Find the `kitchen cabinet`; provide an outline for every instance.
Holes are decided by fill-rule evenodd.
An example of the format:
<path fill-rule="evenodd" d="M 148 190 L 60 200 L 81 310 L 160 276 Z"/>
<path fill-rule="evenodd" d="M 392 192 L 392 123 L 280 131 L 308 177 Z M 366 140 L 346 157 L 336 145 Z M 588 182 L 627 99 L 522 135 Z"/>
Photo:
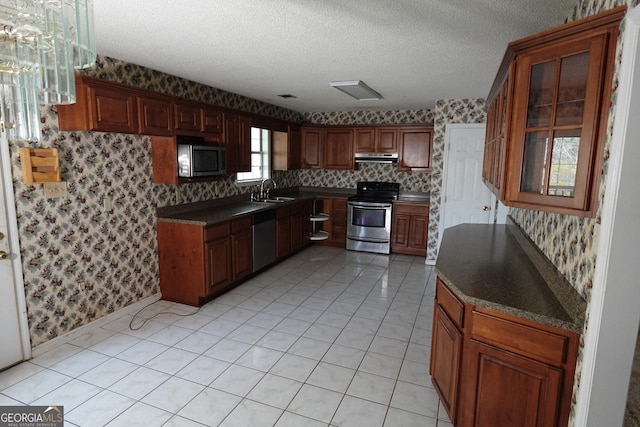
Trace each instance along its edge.
<path fill-rule="evenodd" d="M 335 127 L 330 128 L 314 127 L 302 127 L 302 142 L 301 165 L 303 169 L 318 169 L 353 170 L 354 166 L 353 154 L 354 132 L 353 128 Z"/>
<path fill-rule="evenodd" d="M 205 297 L 220 291 L 230 284 L 233 278 L 232 267 L 232 252 L 230 236 L 230 222 L 205 228 L 205 239 L 204 243 L 206 256 L 205 261 L 205 276 L 206 280 L 205 285 Z"/>
<path fill-rule="evenodd" d="M 198 103 L 191 101 L 183 101 L 179 102 L 174 102 L 175 134 L 187 135 L 202 136 L 209 142 L 222 144 L 225 143 L 224 124 L 224 114 L 222 110 L 209 107 L 204 104 Z"/>
<path fill-rule="evenodd" d="M 398 133 L 398 149 L 399 153 L 398 158 L 398 171 L 403 172 L 431 172 L 431 156 L 433 133 L 433 127 L 429 126 L 408 126 L 399 128 Z"/>
<path fill-rule="evenodd" d="M 201 129 L 208 141 L 220 143 L 224 143 L 224 114 L 221 110 L 207 107 L 203 107 L 200 109 L 201 117 Z"/>
<path fill-rule="evenodd" d="M 157 234 L 160 287 L 163 298 L 167 300 L 192 305 L 200 305 L 200 299 L 207 294 L 205 274 L 205 264 L 204 227 L 188 224 L 182 224 L 163 222 L 157 222 Z"/>
<path fill-rule="evenodd" d="M 437 287 L 433 318 L 430 372 L 432 382 L 451 421 L 456 426 L 457 412 L 458 388 L 462 358 L 462 346 L 463 336 L 461 331 L 464 312 L 463 303 L 445 286 L 441 282 L 437 282 Z"/>
<path fill-rule="evenodd" d="M 138 119 L 139 123 L 139 133 L 147 135 L 157 135 L 168 136 L 173 135 L 174 130 L 173 125 L 173 108 L 171 102 L 166 99 L 149 97 L 137 97 L 137 110 L 139 115 Z"/>
<path fill-rule="evenodd" d="M 504 79 L 501 83 L 500 88 L 493 103 L 489 107 L 487 115 L 487 121 L 483 163 L 482 178 L 484 182 L 493 193 L 500 197 L 504 179 L 503 168 L 505 160 L 505 145 L 509 122 L 507 115 L 510 109 L 509 104 L 511 98 L 507 96 L 510 91 L 510 80 L 506 74 Z"/>
<path fill-rule="evenodd" d="M 201 132 L 202 128 L 201 115 L 201 109 L 195 104 L 184 102 L 176 102 L 174 105 L 175 115 L 175 127 L 176 131 Z"/>
<path fill-rule="evenodd" d="M 627 9 L 623 6 L 510 43 L 487 101 L 489 106 L 489 119 L 496 124 L 488 126 L 485 148 L 486 163 L 483 168 L 483 179 L 506 205 L 581 216 L 593 216 L 595 212 L 609 109 L 619 23 Z"/>
<path fill-rule="evenodd" d="M 355 129 L 355 153 L 398 153 L 397 142 L 398 127 L 359 127 Z"/>
<path fill-rule="evenodd" d="M 429 205 L 421 203 L 412 203 L 394 202 L 392 214 L 391 249 L 392 253 L 398 253 L 422 256 L 426 256 L 426 248 L 428 232 L 429 212 Z"/>
<path fill-rule="evenodd" d="M 251 121 L 249 117 L 233 114 L 224 114 L 225 130 L 225 144 L 227 148 L 227 173 L 246 172 L 251 172 Z"/>
<path fill-rule="evenodd" d="M 291 210 L 289 206 L 278 208 L 276 214 L 276 260 L 282 259 L 290 254 L 291 250 Z"/>
<path fill-rule="evenodd" d="M 177 184 L 182 181 L 178 176 L 177 147 L 177 142 L 175 136 L 151 136 L 152 174 L 152 179 L 154 183 L 171 184 Z"/>
<path fill-rule="evenodd" d="M 252 243 L 251 216 L 247 215 L 240 218 L 209 226 L 205 226 L 157 221 L 157 230 L 160 283 L 163 299 L 198 306 L 225 291 L 252 273 Z"/>
<path fill-rule="evenodd" d="M 236 153 L 234 166 L 241 171 L 250 171 L 250 131 L 252 120 L 258 120 L 265 128 L 287 128 L 288 122 L 213 106 L 209 104 L 172 96 L 111 81 L 77 74 L 75 77 L 77 97 L 76 104 L 57 105 L 58 113 L 59 129 L 65 131 L 94 131 L 162 136 L 186 135 L 201 136 L 208 142 L 220 144 L 228 143 Z M 234 125 L 229 136 L 225 135 L 226 128 L 225 115 L 234 116 L 231 120 Z"/>
<path fill-rule="evenodd" d="M 319 127 L 301 127 L 301 134 L 302 138 L 301 143 L 301 169 L 320 169 L 322 166 L 322 147 L 323 129 Z"/>
<path fill-rule="evenodd" d="M 397 170 L 401 172 L 430 172 L 433 126 L 400 125 L 396 126 L 302 126 L 301 169 L 319 169 L 354 170 L 354 153 L 398 153 L 398 163 Z"/>
<path fill-rule="evenodd" d="M 230 241 L 231 247 L 232 275 L 232 280 L 235 282 L 251 274 L 253 265 L 252 258 L 252 239 L 251 216 L 247 216 L 231 221 L 230 225 L 231 229 Z"/>
<path fill-rule="evenodd" d="M 327 128 L 324 133 L 322 165 L 323 169 L 342 170 L 354 170 L 353 146 L 354 138 L 354 130 L 349 128 Z"/>
<path fill-rule="evenodd" d="M 305 232 L 308 233 L 309 227 L 309 218 L 312 201 L 301 201 L 290 205 L 278 208 L 276 214 L 276 260 L 282 259 L 300 250 L 309 243 L 309 239 L 305 239 Z"/>
<path fill-rule="evenodd" d="M 273 152 L 272 160 L 273 164 L 273 170 L 296 170 L 301 168 L 302 152 L 301 139 L 302 139 L 300 127 L 296 126 L 288 126 L 288 132 L 273 132 L 272 148 Z"/>
<path fill-rule="evenodd" d="M 117 85 L 98 79 L 86 79 L 76 76 L 76 104 L 58 105 L 59 128 L 64 131 L 81 130 L 126 133 L 138 133 L 137 101 L 135 92 L 129 92 L 123 89 L 123 85 Z"/>
<path fill-rule="evenodd" d="M 297 203 L 291 206 L 291 251 L 296 252 L 303 248 L 304 242 L 304 229 L 303 225 L 304 219 L 303 215 L 304 203 Z"/>
<path fill-rule="evenodd" d="M 436 284 L 430 369 L 433 384 L 453 424 L 460 427 L 499 425 L 542 426 L 566 426 L 568 421 L 579 337 L 576 333 L 462 302 L 448 286 L 438 276 Z"/>

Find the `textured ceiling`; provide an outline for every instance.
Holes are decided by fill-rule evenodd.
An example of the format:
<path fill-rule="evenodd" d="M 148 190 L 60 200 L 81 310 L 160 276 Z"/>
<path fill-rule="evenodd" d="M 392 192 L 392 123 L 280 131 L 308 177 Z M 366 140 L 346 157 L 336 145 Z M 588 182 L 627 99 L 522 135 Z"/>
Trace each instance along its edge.
<path fill-rule="evenodd" d="M 97 53 L 144 66 L 301 112 L 365 109 L 387 110 L 432 108 L 436 100 L 486 97 L 508 42 L 561 24 L 577 0 L 215 0 L 94 0 Z M 384 99 L 379 101 L 358 101 L 329 86 L 329 81 L 362 80 L 383 95 Z M 279 94 L 293 94 L 297 99 L 281 99 Z"/>

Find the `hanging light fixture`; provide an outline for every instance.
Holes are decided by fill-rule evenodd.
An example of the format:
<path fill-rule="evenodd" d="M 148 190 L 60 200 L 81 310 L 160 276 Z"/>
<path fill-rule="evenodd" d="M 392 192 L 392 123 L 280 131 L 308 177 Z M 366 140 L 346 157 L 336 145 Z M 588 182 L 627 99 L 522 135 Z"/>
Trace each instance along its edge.
<path fill-rule="evenodd" d="M 40 136 L 39 105 L 62 104 L 74 103 L 76 99 L 74 74 L 74 70 L 88 67 L 94 64 L 96 57 L 93 30 L 93 0 L 0 0 L 0 118 L 2 126 L 8 131 L 10 139 L 37 140 Z"/>

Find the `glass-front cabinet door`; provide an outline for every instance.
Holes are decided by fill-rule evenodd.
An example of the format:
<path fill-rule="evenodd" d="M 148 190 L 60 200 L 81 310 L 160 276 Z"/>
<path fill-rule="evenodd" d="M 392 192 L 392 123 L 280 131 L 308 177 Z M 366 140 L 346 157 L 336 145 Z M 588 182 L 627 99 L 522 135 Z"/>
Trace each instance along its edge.
<path fill-rule="evenodd" d="M 515 66 L 514 113 L 510 148 L 507 199 L 520 205 L 550 206 L 579 211 L 589 210 L 592 195 L 590 190 L 599 168 L 600 147 L 598 134 L 601 124 L 600 106 L 603 100 L 603 80 L 605 72 L 607 43 L 604 34 L 558 45 L 519 56 Z"/>

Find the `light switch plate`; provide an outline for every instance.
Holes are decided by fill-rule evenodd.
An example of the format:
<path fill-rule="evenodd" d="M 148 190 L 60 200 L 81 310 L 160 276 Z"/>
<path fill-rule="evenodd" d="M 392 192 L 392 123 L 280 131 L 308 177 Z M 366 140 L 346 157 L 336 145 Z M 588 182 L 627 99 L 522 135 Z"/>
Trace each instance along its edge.
<path fill-rule="evenodd" d="M 43 184 L 44 190 L 44 195 L 47 199 L 68 197 L 67 182 L 48 182 Z"/>

